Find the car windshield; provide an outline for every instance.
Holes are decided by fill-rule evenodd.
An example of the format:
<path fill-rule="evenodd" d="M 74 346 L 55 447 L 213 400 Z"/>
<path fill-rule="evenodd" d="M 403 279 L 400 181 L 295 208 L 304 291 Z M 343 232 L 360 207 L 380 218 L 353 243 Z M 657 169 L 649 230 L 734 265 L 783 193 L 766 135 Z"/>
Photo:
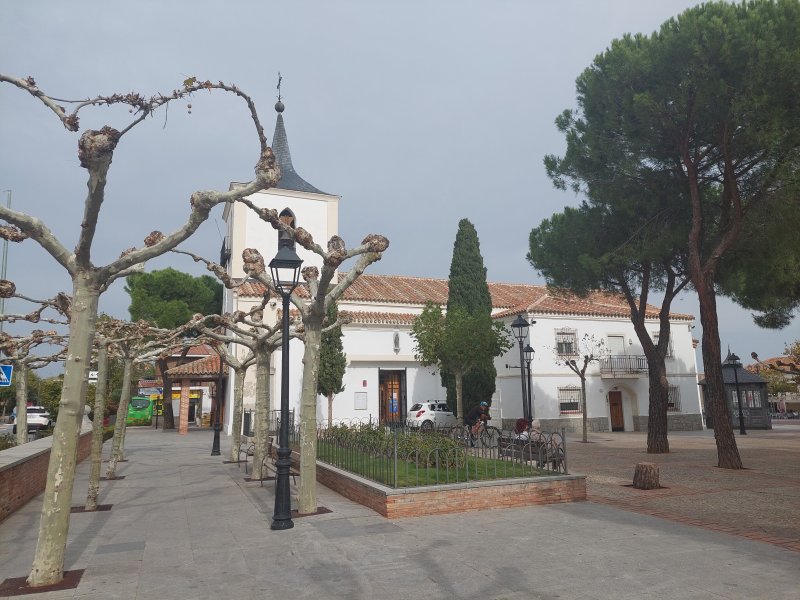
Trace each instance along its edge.
<path fill-rule="evenodd" d="M 28 414 L 35 413 L 47 413 L 47 410 L 43 408 L 31 407 L 30 406 L 27 410 Z"/>

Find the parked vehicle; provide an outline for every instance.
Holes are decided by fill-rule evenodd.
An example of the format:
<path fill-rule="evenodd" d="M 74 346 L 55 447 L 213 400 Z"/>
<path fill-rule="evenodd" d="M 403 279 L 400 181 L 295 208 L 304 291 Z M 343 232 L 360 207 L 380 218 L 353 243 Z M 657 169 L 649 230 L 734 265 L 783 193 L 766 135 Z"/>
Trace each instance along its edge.
<path fill-rule="evenodd" d="M 424 430 L 430 430 L 436 428 L 448 428 L 457 426 L 457 419 L 446 403 L 431 401 L 414 403 L 407 413 L 407 425 L 410 427 L 419 427 Z"/>
<path fill-rule="evenodd" d="M 27 427 L 28 431 L 36 431 L 50 428 L 52 424 L 48 410 L 44 407 L 40 406 L 29 406 L 27 409 Z M 17 419 L 15 414 L 13 425 L 13 433 L 17 434 Z"/>
<path fill-rule="evenodd" d="M 128 415 L 126 423 L 127 425 L 140 424 L 145 421 L 149 422 L 151 420 L 153 412 L 153 403 L 149 397 L 137 396 L 131 398 L 129 405 Z"/>

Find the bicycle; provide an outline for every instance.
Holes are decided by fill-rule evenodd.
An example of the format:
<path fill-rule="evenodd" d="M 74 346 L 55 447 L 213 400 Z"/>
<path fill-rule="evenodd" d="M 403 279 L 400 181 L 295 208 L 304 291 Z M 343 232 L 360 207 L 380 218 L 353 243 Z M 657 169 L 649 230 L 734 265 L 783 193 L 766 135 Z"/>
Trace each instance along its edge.
<path fill-rule="evenodd" d="M 482 446 L 486 448 L 492 448 L 497 447 L 500 437 L 500 431 L 497 427 L 486 425 L 485 421 L 481 420 L 476 424 L 475 428 L 467 424 L 452 429 L 452 438 L 466 445 L 474 446 L 479 439 Z"/>

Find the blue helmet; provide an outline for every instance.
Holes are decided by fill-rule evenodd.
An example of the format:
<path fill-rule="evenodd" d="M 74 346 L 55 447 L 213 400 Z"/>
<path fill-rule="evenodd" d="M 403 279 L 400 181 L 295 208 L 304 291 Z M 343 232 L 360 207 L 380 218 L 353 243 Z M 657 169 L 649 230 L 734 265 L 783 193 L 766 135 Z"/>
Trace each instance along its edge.
<path fill-rule="evenodd" d="M 481 403 L 480 401 L 480 406 L 488 406 L 488 403 L 486 401 L 482 401 Z"/>

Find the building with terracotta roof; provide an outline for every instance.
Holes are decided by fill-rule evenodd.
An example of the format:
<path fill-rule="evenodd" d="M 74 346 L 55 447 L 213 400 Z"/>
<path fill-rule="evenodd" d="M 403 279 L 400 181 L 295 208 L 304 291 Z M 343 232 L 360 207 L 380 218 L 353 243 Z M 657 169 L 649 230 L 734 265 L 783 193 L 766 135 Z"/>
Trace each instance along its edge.
<path fill-rule="evenodd" d="M 592 336 L 603 343 L 602 359 L 590 365 L 587 375 L 587 415 L 592 431 L 624 431 L 647 430 L 648 398 L 647 362 L 634 331 L 625 298 L 598 291 L 584 297 L 555 292 L 542 285 L 489 282 L 494 317 L 508 326 L 518 314 L 533 322 L 527 341 L 535 350 L 531 383 L 533 412 L 545 428 L 565 427 L 572 431 L 581 427 L 580 380 L 562 362 L 583 356 L 583 336 Z M 339 303 L 339 311 L 350 319 L 343 327 L 343 347 L 348 359 L 343 391 L 333 403 L 333 419 L 359 419 L 385 422 L 402 421 L 414 402 L 447 398 L 438 375 L 415 360 L 411 326 L 428 301 L 446 305 L 449 285 L 446 279 L 364 274 L 351 285 Z M 282 112 L 284 107 L 279 102 L 273 149 L 283 175 L 277 186 L 249 197 L 259 207 L 275 209 L 282 217 L 309 231 L 320 246 L 338 232 L 339 196 L 327 194 L 302 179 L 292 165 Z M 692 333 L 693 315 L 672 314 L 670 350 L 666 365 L 670 386 L 669 429 L 699 429 L 703 427 Z M 278 234 L 247 207 L 230 203 L 223 214 L 228 228 L 221 253 L 222 263 L 233 278 L 245 278 L 241 255 L 244 248 L 257 248 L 267 263 L 278 250 Z M 491 401 L 493 418 L 507 426 L 523 415 L 519 348 L 515 345 L 507 354 L 496 359 L 497 389 Z M 247 310 L 260 302 L 265 289 L 256 282 L 244 280 L 236 289 L 225 291 L 224 310 Z M 302 376 L 302 343 L 293 339 L 290 344 L 290 407 L 298 410 Z M 269 323 L 276 320 L 281 303 L 272 297 L 263 316 Z M 658 332 L 658 307 L 648 307 L 647 325 L 652 334 Z M 304 266 L 320 264 L 320 257 L 297 247 Z M 280 398 L 280 377 L 272 377 L 271 398 Z M 327 401 L 319 398 L 318 420 L 327 420 Z M 282 372 L 280 351 L 273 354 L 273 374 Z M 254 399 L 251 391 L 244 404 L 252 406 Z M 248 382 L 255 374 L 249 372 L 245 390 L 254 389 Z"/>

